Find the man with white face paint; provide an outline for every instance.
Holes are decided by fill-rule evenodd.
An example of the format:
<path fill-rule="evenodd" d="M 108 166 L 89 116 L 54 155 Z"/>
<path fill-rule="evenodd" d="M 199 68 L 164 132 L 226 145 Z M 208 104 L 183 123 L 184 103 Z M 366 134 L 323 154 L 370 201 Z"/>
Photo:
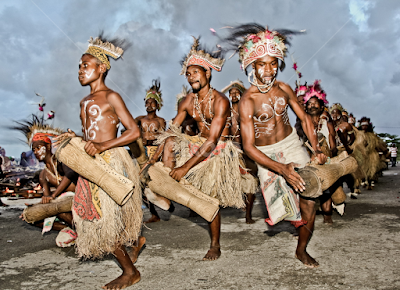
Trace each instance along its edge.
<path fill-rule="evenodd" d="M 107 40 L 101 35 L 94 39 L 90 37 L 88 50 L 81 56 L 79 67 L 78 78 L 81 85 L 90 87 L 90 94 L 83 98 L 80 103 L 81 110 L 80 115 L 82 125 L 83 139 L 87 141 L 84 148 L 87 154 L 91 156 L 98 154 L 118 173 L 130 179 L 135 185 L 132 195 L 123 206 L 118 205 L 101 187 L 81 176 L 79 177 L 72 210 L 78 236 L 76 242 L 78 256 L 88 258 L 99 258 L 106 254 L 111 253 L 115 256 L 123 271 L 122 275 L 104 286 L 103 289 L 122 289 L 136 283 L 140 280 L 140 273 L 133 264 L 136 260 L 137 255 L 130 257 L 126 250 L 125 246 L 133 246 L 137 241 L 142 224 L 141 193 L 138 177 L 139 169 L 123 147 L 137 140 L 140 136 L 140 131 L 120 95 L 105 85 L 105 78 L 111 66 L 108 58 L 119 59 L 127 46 L 125 40 L 117 39 Z M 70 131 L 58 138 L 59 142 L 68 137 L 76 137 L 75 133 Z M 117 138 L 118 129 L 120 123 L 127 129 Z"/>
<path fill-rule="evenodd" d="M 310 159 L 298 137 L 294 128 L 290 125 L 287 110 L 289 105 L 298 117 L 315 153 L 313 158 L 317 158 L 319 164 L 325 163 L 326 157 L 317 146 L 317 139 L 311 119 L 299 104 L 295 95 L 289 85 L 276 80 L 279 63 L 282 71 L 285 65 L 284 60 L 287 41 L 286 35 L 296 33 L 288 30 L 271 31 L 258 24 L 252 23 L 238 26 L 232 29 L 230 35 L 223 40 L 231 47 L 229 49 L 239 52 L 239 60 L 244 71 L 250 64 L 253 68 L 249 75 L 250 88 L 245 92 L 240 101 L 239 108 L 242 142 L 245 153 L 258 164 L 258 174 L 269 215 L 266 221 L 271 226 L 283 220 L 287 220 L 299 228 L 299 237 L 296 256 L 306 267 L 314 268 L 320 264 L 305 251 L 313 230 L 315 217 L 314 200 L 300 198 L 294 191 L 301 192 L 305 189 L 305 182 L 296 171 L 295 168 L 304 167 Z"/>

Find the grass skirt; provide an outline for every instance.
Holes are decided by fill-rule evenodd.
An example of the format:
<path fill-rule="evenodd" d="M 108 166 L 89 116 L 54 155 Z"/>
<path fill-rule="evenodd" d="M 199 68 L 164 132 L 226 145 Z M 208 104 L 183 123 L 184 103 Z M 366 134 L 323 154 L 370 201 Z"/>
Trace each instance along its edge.
<path fill-rule="evenodd" d="M 241 208 L 245 207 L 243 192 L 241 165 L 243 162 L 240 149 L 235 146 L 232 141 L 219 141 L 216 147 L 206 159 L 189 170 L 185 177 L 191 184 L 204 193 L 219 200 L 222 207 L 230 207 Z M 180 129 L 173 125 L 171 125 L 168 131 L 164 132 L 159 135 L 157 143 L 160 144 L 170 137 L 174 137 L 174 150 L 176 163 L 176 167 L 179 167 L 186 163 L 199 149 L 206 139 L 198 136 L 191 136 L 181 133 Z"/>
<path fill-rule="evenodd" d="M 127 203 L 122 206 L 118 205 L 108 194 L 95 184 L 81 177 L 79 178 L 74 199 L 72 211 L 78 237 L 76 241 L 77 252 L 79 257 L 90 258 L 99 258 L 106 254 L 114 252 L 119 245 L 132 246 L 137 239 L 141 229 L 143 215 L 141 207 L 141 191 L 138 176 L 139 168 L 133 161 L 126 150 L 121 147 L 117 147 L 106 151 L 100 154 L 111 167 L 121 174 L 133 181 L 135 185 L 134 193 Z"/>

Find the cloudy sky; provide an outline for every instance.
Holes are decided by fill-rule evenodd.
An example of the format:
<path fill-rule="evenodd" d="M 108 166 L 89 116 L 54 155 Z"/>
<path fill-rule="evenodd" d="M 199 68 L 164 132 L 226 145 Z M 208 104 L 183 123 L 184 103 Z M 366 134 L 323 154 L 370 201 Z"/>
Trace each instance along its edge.
<path fill-rule="evenodd" d="M 35 91 L 46 97 L 45 112 L 53 109 L 56 113 L 54 125 L 80 132 L 79 101 L 89 93 L 89 88 L 80 86 L 77 78 L 79 57 L 86 50 L 88 37 L 97 35 L 103 29 L 106 35 L 123 37 L 132 43 L 123 60 L 111 63 L 112 68 L 106 80 L 107 85 L 121 94 L 134 117 L 145 113 L 143 97 L 153 78 L 160 77 L 164 106 L 159 114 L 168 120 L 174 116 L 175 96 L 186 82 L 185 78 L 179 75 L 181 68 L 178 61 L 189 51 L 192 41 L 191 35 L 202 36 L 202 42 L 213 48 L 218 39 L 209 32 L 212 27 L 222 36 L 226 31 L 220 27 L 251 22 L 257 22 L 270 28 L 307 29 L 307 34 L 292 38 L 292 46 L 289 51 L 293 54 L 303 75 L 303 81 L 312 82 L 319 78 L 331 104 L 338 101 L 358 118 L 366 115 L 371 117 L 377 133 L 400 134 L 400 118 L 398 102 L 400 90 L 400 1 L 352 0 L 348 1 L 292 0 L 271 1 L 263 0 L 203 0 L 199 1 L 181 0 L 87 1 L 15 0 L 0 2 L 0 146 L 5 147 L 8 155 L 18 156 L 29 148 L 21 140 L 23 136 L 4 127 L 12 124 L 12 120 L 20 120 L 39 112 L 36 106 L 29 103 L 41 101 Z M 220 89 L 239 77 L 248 86 L 236 56 L 226 62 L 222 72 L 213 74 L 212 84 L 216 89 Z M 290 56 L 285 71 L 277 75 L 279 79 L 294 85 L 295 77 Z"/>

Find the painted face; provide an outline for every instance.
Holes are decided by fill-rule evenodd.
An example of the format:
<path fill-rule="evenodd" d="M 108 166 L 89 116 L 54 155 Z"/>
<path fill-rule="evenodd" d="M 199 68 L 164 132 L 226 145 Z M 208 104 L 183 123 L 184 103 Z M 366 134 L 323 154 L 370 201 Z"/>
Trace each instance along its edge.
<path fill-rule="evenodd" d="M 187 68 L 186 75 L 187 80 L 190 85 L 195 93 L 199 91 L 209 83 L 209 78 L 207 78 L 206 72 L 202 67 L 195 65 L 194 65 Z"/>
<path fill-rule="evenodd" d="M 145 107 L 147 112 L 152 112 L 156 111 L 157 107 L 157 103 L 155 99 L 153 98 L 149 98 L 151 99 L 147 99 L 145 103 Z"/>
<path fill-rule="evenodd" d="M 98 79 L 102 75 L 101 71 L 101 67 L 98 63 L 97 59 L 94 57 L 88 54 L 84 54 L 81 58 L 79 65 L 78 79 L 82 86 L 85 86 Z"/>
<path fill-rule="evenodd" d="M 336 121 L 340 120 L 342 115 L 341 116 L 341 112 L 337 109 L 333 109 L 335 110 L 332 110 L 331 114 L 332 120 Z"/>
<path fill-rule="evenodd" d="M 279 65 L 278 60 L 276 57 L 272 57 L 268 55 L 258 59 L 253 63 L 253 67 L 255 70 L 255 74 L 258 80 L 262 83 L 267 85 L 272 83 L 276 77 L 277 76 L 277 72 L 278 66 Z"/>
<path fill-rule="evenodd" d="M 361 129 L 364 131 L 367 131 L 368 129 L 368 125 L 361 125 Z"/>
<path fill-rule="evenodd" d="M 241 93 L 238 88 L 232 87 L 234 88 L 231 88 L 229 92 L 229 96 L 232 102 L 232 103 L 236 103 L 240 100 L 241 94 Z"/>
<path fill-rule="evenodd" d="M 42 161 L 44 160 L 47 152 L 46 146 L 45 146 L 39 142 L 34 142 L 32 145 L 32 150 L 37 160 Z"/>
<path fill-rule="evenodd" d="M 321 113 L 321 108 L 320 103 L 316 97 L 311 97 L 306 104 L 307 113 L 308 113 L 311 115 L 317 115 Z"/>

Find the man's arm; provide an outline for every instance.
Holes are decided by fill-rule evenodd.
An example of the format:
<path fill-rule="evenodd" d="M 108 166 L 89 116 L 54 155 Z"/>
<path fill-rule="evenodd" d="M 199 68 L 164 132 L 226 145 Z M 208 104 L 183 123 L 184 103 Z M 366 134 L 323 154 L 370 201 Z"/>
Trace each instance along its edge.
<path fill-rule="evenodd" d="M 311 144 L 311 145 L 315 152 L 315 156 L 320 164 L 324 164 L 326 161 L 326 157 L 320 150 L 318 144 L 317 135 L 311 118 L 299 104 L 295 95 L 290 86 L 284 83 L 279 83 L 280 88 L 288 94 L 288 102 L 290 106 L 299 119 L 300 119 L 303 130 Z"/>
<path fill-rule="evenodd" d="M 225 127 L 227 119 L 230 113 L 230 105 L 228 99 L 220 94 L 220 97 L 216 98 L 213 106 L 214 108 L 214 116 L 210 126 L 210 131 L 209 136 L 196 153 L 196 154 L 189 159 L 185 164 L 178 168 L 173 169 L 170 174 L 173 178 L 179 181 L 190 169 L 198 164 L 209 156 L 216 146 L 223 131 Z"/>
<path fill-rule="evenodd" d="M 305 183 L 303 179 L 294 170 L 295 164 L 291 163 L 286 165 L 275 161 L 270 158 L 263 153 L 255 147 L 255 135 L 253 118 L 254 112 L 254 104 L 252 100 L 244 95 L 241 99 L 239 103 L 239 115 L 240 121 L 242 142 L 243 148 L 248 157 L 250 158 L 260 165 L 283 176 L 288 183 L 297 191 L 303 191 L 305 188 Z"/>
<path fill-rule="evenodd" d="M 336 133 L 332 122 L 329 120 L 328 119 L 327 125 L 329 133 L 329 142 L 331 153 L 332 151 L 332 156 L 336 156 L 337 154 L 336 142 L 335 137 Z"/>
<path fill-rule="evenodd" d="M 109 103 L 114 109 L 123 126 L 127 129 L 118 137 L 104 142 L 99 143 L 95 143 L 91 141 L 88 141 L 85 146 L 85 150 L 89 155 L 93 156 L 98 153 L 108 150 L 112 148 L 121 147 L 129 144 L 133 142 L 141 136 L 141 133 L 139 128 L 126 106 L 123 100 L 119 94 L 115 92 L 111 92 L 113 93 L 108 94 L 107 99 Z"/>

